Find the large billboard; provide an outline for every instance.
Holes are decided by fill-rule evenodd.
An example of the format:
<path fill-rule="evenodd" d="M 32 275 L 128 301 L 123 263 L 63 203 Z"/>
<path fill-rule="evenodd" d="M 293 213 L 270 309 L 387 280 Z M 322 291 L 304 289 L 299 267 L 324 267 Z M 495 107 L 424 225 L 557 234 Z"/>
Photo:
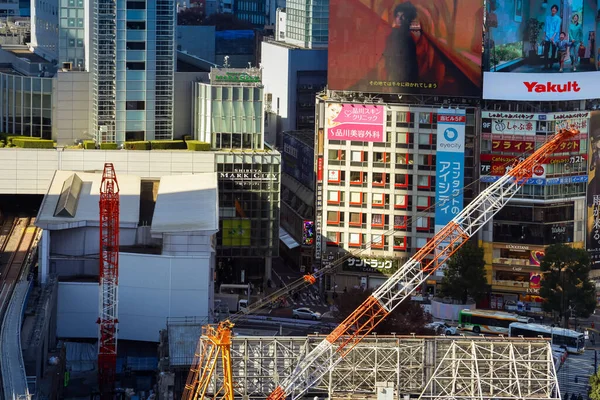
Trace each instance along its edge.
<path fill-rule="evenodd" d="M 487 32 L 484 44 L 483 71 L 483 99 L 553 101 L 595 98 L 598 65 L 595 38 L 597 27 L 598 4 L 596 0 L 565 0 L 561 1 L 521 0 L 492 0 L 487 2 Z"/>
<path fill-rule="evenodd" d="M 438 231 L 455 217 L 463 208 L 464 166 L 465 133 L 466 115 L 465 110 L 447 109 L 438 109 L 437 122 L 436 172 L 435 220 L 435 230 Z"/>
<path fill-rule="evenodd" d="M 415 94 L 461 96 L 481 96 L 481 50 L 483 19 L 483 2 L 476 0 L 449 1 L 445 0 L 330 0 L 328 62 L 328 89 L 380 93 Z"/>
<path fill-rule="evenodd" d="M 384 125 L 386 115 L 384 106 L 378 105 L 352 104 L 328 103 L 326 106 L 326 120 L 327 136 L 328 140 L 356 141 L 369 142 L 385 142 Z"/>
<path fill-rule="evenodd" d="M 591 257 L 593 269 L 600 269 L 600 111 L 591 112 L 590 123 L 590 136 L 588 157 L 589 161 L 587 196 L 587 229 L 586 248 Z"/>
<path fill-rule="evenodd" d="M 284 133 L 283 138 L 282 168 L 283 172 L 291 176 L 308 188 L 314 191 L 314 182 L 315 178 L 314 167 L 314 146 L 309 145 L 298 138 L 294 137 L 293 133 Z"/>

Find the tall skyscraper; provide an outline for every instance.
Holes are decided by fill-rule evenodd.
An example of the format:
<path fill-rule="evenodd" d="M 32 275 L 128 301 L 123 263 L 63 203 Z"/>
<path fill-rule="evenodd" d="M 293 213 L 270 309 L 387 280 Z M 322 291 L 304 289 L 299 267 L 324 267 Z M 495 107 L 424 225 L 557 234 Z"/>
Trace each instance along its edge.
<path fill-rule="evenodd" d="M 318 48 L 327 47 L 328 43 L 329 0 L 287 0 L 286 5 L 287 22 L 286 25 L 286 42 L 304 48 Z"/>
<path fill-rule="evenodd" d="M 94 71 L 93 75 L 94 115 L 93 127 L 99 142 L 120 142 L 134 140 L 172 139 L 173 131 L 173 85 L 175 62 L 174 40 L 175 8 L 173 0 L 146 1 L 142 0 L 119 0 L 115 3 L 110 0 L 97 0 L 94 11 Z"/>
<path fill-rule="evenodd" d="M 90 133 L 100 143 L 139 140 L 173 139 L 173 99 L 175 63 L 175 0 L 53 0 L 54 4 L 48 5 L 40 0 L 34 0 L 32 10 L 32 43 L 36 53 L 56 62 L 59 68 L 88 72 L 92 90 L 91 96 L 92 102 Z"/>

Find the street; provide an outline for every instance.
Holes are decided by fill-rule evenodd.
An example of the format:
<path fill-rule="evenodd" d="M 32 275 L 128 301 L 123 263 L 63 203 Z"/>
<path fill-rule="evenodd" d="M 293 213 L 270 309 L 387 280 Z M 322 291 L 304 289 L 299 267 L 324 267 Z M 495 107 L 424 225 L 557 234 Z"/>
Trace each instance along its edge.
<path fill-rule="evenodd" d="M 557 373 L 561 392 L 561 396 L 564 400 L 570 398 L 572 394 L 578 395 L 581 394 L 584 399 L 587 399 L 589 383 L 589 377 L 594 373 L 595 355 L 596 349 L 587 349 L 583 355 L 569 354 L 565 362 Z"/>

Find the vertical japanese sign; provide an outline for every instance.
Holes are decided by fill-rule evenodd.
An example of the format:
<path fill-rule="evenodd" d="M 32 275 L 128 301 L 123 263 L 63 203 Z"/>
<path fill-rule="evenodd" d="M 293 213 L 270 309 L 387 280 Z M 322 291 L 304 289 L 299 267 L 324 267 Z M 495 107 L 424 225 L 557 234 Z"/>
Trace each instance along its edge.
<path fill-rule="evenodd" d="M 587 199 L 587 230 L 586 247 L 592 261 L 592 269 L 600 269 L 600 111 L 595 111 L 591 113 L 590 122 L 590 130 L 588 150 L 589 169 L 588 174 Z"/>
<path fill-rule="evenodd" d="M 317 267 L 320 267 L 321 257 L 323 248 L 323 244 L 325 241 L 322 234 L 322 221 L 323 213 L 322 215 L 323 201 L 323 158 L 321 154 L 317 154 L 317 166 L 318 170 L 317 174 L 316 197 L 316 203 L 314 228 L 316 240 L 315 241 L 315 258 Z"/>
<path fill-rule="evenodd" d="M 464 162 L 465 132 L 466 115 L 465 110 L 439 109 L 437 117 L 436 176 L 435 219 L 435 230 L 438 231 L 455 217 L 463 208 Z"/>

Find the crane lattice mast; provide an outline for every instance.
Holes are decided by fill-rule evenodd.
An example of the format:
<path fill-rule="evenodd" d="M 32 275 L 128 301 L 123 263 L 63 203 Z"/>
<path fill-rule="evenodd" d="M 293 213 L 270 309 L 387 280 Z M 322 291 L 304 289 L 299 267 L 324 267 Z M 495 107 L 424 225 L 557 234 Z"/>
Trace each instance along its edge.
<path fill-rule="evenodd" d="M 99 326 L 98 361 L 99 387 L 102 399 L 112 399 L 116 371 L 117 349 L 118 299 L 118 268 L 119 246 L 119 188 L 113 163 L 105 163 L 100 190 L 100 238 L 99 261 L 99 316 L 97 322 Z"/>
<path fill-rule="evenodd" d="M 562 142 L 577 135 L 580 131 L 572 129 L 560 131 L 541 147 L 523 161 L 515 165 L 503 176 L 484 190 L 396 272 L 389 278 L 331 333 L 304 358 L 299 363 L 291 374 L 269 395 L 268 400 L 283 400 L 289 396 L 293 400 L 301 397 L 325 375 L 337 365 L 349 351 L 367 335 L 390 313 L 400 304 L 411 296 L 413 292 L 473 235 L 492 219 L 533 175 L 533 169 L 544 162 L 547 156 L 554 152 Z"/>

